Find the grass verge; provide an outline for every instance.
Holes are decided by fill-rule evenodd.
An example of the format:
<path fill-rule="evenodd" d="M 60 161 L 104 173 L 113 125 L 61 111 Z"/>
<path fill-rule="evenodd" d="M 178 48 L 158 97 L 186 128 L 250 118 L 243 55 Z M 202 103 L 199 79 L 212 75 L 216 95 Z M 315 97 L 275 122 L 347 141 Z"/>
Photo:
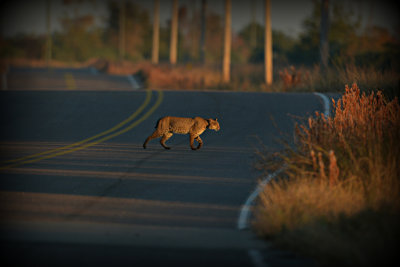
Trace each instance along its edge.
<path fill-rule="evenodd" d="M 280 163 L 288 166 L 283 177 L 268 184 L 260 195 L 255 211 L 254 229 L 262 237 L 273 240 L 277 246 L 292 250 L 315 259 L 322 266 L 374 266 L 390 262 L 396 255 L 395 247 L 400 234 L 399 228 L 400 218 L 400 149 L 399 145 L 400 135 L 400 107 L 397 97 L 388 102 L 380 91 L 376 93 L 362 94 L 355 83 L 351 88 L 346 86 L 346 91 L 340 100 L 334 104 L 334 116 L 327 118 L 318 112 L 306 122 L 295 127 L 296 146 L 274 156 L 275 163 L 271 163 L 268 156 L 262 155 L 260 163 L 268 173 L 275 169 L 277 157 Z"/>

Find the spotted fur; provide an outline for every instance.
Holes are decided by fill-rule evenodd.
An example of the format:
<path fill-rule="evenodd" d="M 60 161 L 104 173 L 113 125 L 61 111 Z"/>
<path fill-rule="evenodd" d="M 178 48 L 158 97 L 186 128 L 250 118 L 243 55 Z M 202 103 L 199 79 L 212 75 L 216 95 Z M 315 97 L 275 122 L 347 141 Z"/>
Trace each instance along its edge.
<path fill-rule="evenodd" d="M 211 129 L 217 131 L 221 130 L 217 119 L 204 119 L 200 117 L 190 118 L 174 117 L 168 116 L 159 119 L 156 125 L 156 129 L 145 141 L 142 148 L 146 148 L 148 142 L 153 139 L 157 138 L 162 137 L 160 141 L 161 145 L 166 149 L 171 149 L 165 143 L 174 133 L 181 134 L 189 134 L 190 138 L 190 146 L 192 150 L 201 149 L 203 142 L 200 136 L 206 129 Z M 193 144 L 195 139 L 198 143 L 197 149 Z"/>

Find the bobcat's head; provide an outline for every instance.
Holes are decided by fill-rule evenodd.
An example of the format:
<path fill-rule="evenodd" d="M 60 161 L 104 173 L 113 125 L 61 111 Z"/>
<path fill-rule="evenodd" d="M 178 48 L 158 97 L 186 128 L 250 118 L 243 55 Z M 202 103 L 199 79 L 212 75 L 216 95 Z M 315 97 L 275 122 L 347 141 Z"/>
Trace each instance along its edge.
<path fill-rule="evenodd" d="M 208 128 L 208 129 L 212 129 L 213 130 L 218 131 L 220 130 L 220 126 L 217 120 L 217 117 L 215 120 L 210 118 L 211 119 L 207 119 L 208 123 L 209 123 Z"/>

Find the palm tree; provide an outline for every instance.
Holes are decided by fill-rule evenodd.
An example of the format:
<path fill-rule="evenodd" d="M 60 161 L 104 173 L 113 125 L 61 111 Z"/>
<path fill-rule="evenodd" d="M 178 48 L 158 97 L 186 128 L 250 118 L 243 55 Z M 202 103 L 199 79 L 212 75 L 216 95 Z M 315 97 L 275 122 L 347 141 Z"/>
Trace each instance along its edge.
<path fill-rule="evenodd" d="M 273 57 L 272 48 L 272 36 L 271 27 L 270 6 L 270 0 L 265 0 L 265 79 L 267 86 L 271 86 L 273 79 L 272 75 L 273 73 L 273 68 L 272 55 Z"/>
<path fill-rule="evenodd" d="M 170 49 L 170 64 L 175 65 L 177 61 L 177 54 L 178 34 L 178 0 L 173 0 L 172 11 L 171 30 Z"/>
<path fill-rule="evenodd" d="M 160 2 L 159 0 L 155 0 L 154 3 L 154 11 L 153 26 L 153 30 L 152 57 L 152 63 L 154 64 L 158 64 L 159 60 L 159 16 Z"/>
<path fill-rule="evenodd" d="M 224 44 L 223 65 L 223 82 L 229 83 L 230 79 L 230 70 L 231 48 L 231 0 L 225 0 L 225 21 L 224 40 Z"/>

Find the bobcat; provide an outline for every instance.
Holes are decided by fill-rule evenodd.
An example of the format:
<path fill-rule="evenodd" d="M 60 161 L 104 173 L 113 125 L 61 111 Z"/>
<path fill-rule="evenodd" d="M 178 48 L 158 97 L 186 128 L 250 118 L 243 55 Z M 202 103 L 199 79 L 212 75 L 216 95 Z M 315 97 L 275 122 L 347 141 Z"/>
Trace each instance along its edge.
<path fill-rule="evenodd" d="M 156 130 L 144 141 L 143 148 L 145 149 L 148 142 L 152 139 L 162 137 L 160 141 L 161 145 L 166 149 L 171 149 L 165 143 L 174 133 L 181 134 L 190 134 L 190 146 L 192 150 L 201 149 L 203 142 L 200 136 L 206 129 L 211 129 L 217 131 L 221 130 L 217 119 L 204 119 L 200 117 L 191 118 L 187 118 L 166 116 L 158 120 L 156 126 Z M 197 148 L 193 146 L 194 140 L 198 142 Z"/>

